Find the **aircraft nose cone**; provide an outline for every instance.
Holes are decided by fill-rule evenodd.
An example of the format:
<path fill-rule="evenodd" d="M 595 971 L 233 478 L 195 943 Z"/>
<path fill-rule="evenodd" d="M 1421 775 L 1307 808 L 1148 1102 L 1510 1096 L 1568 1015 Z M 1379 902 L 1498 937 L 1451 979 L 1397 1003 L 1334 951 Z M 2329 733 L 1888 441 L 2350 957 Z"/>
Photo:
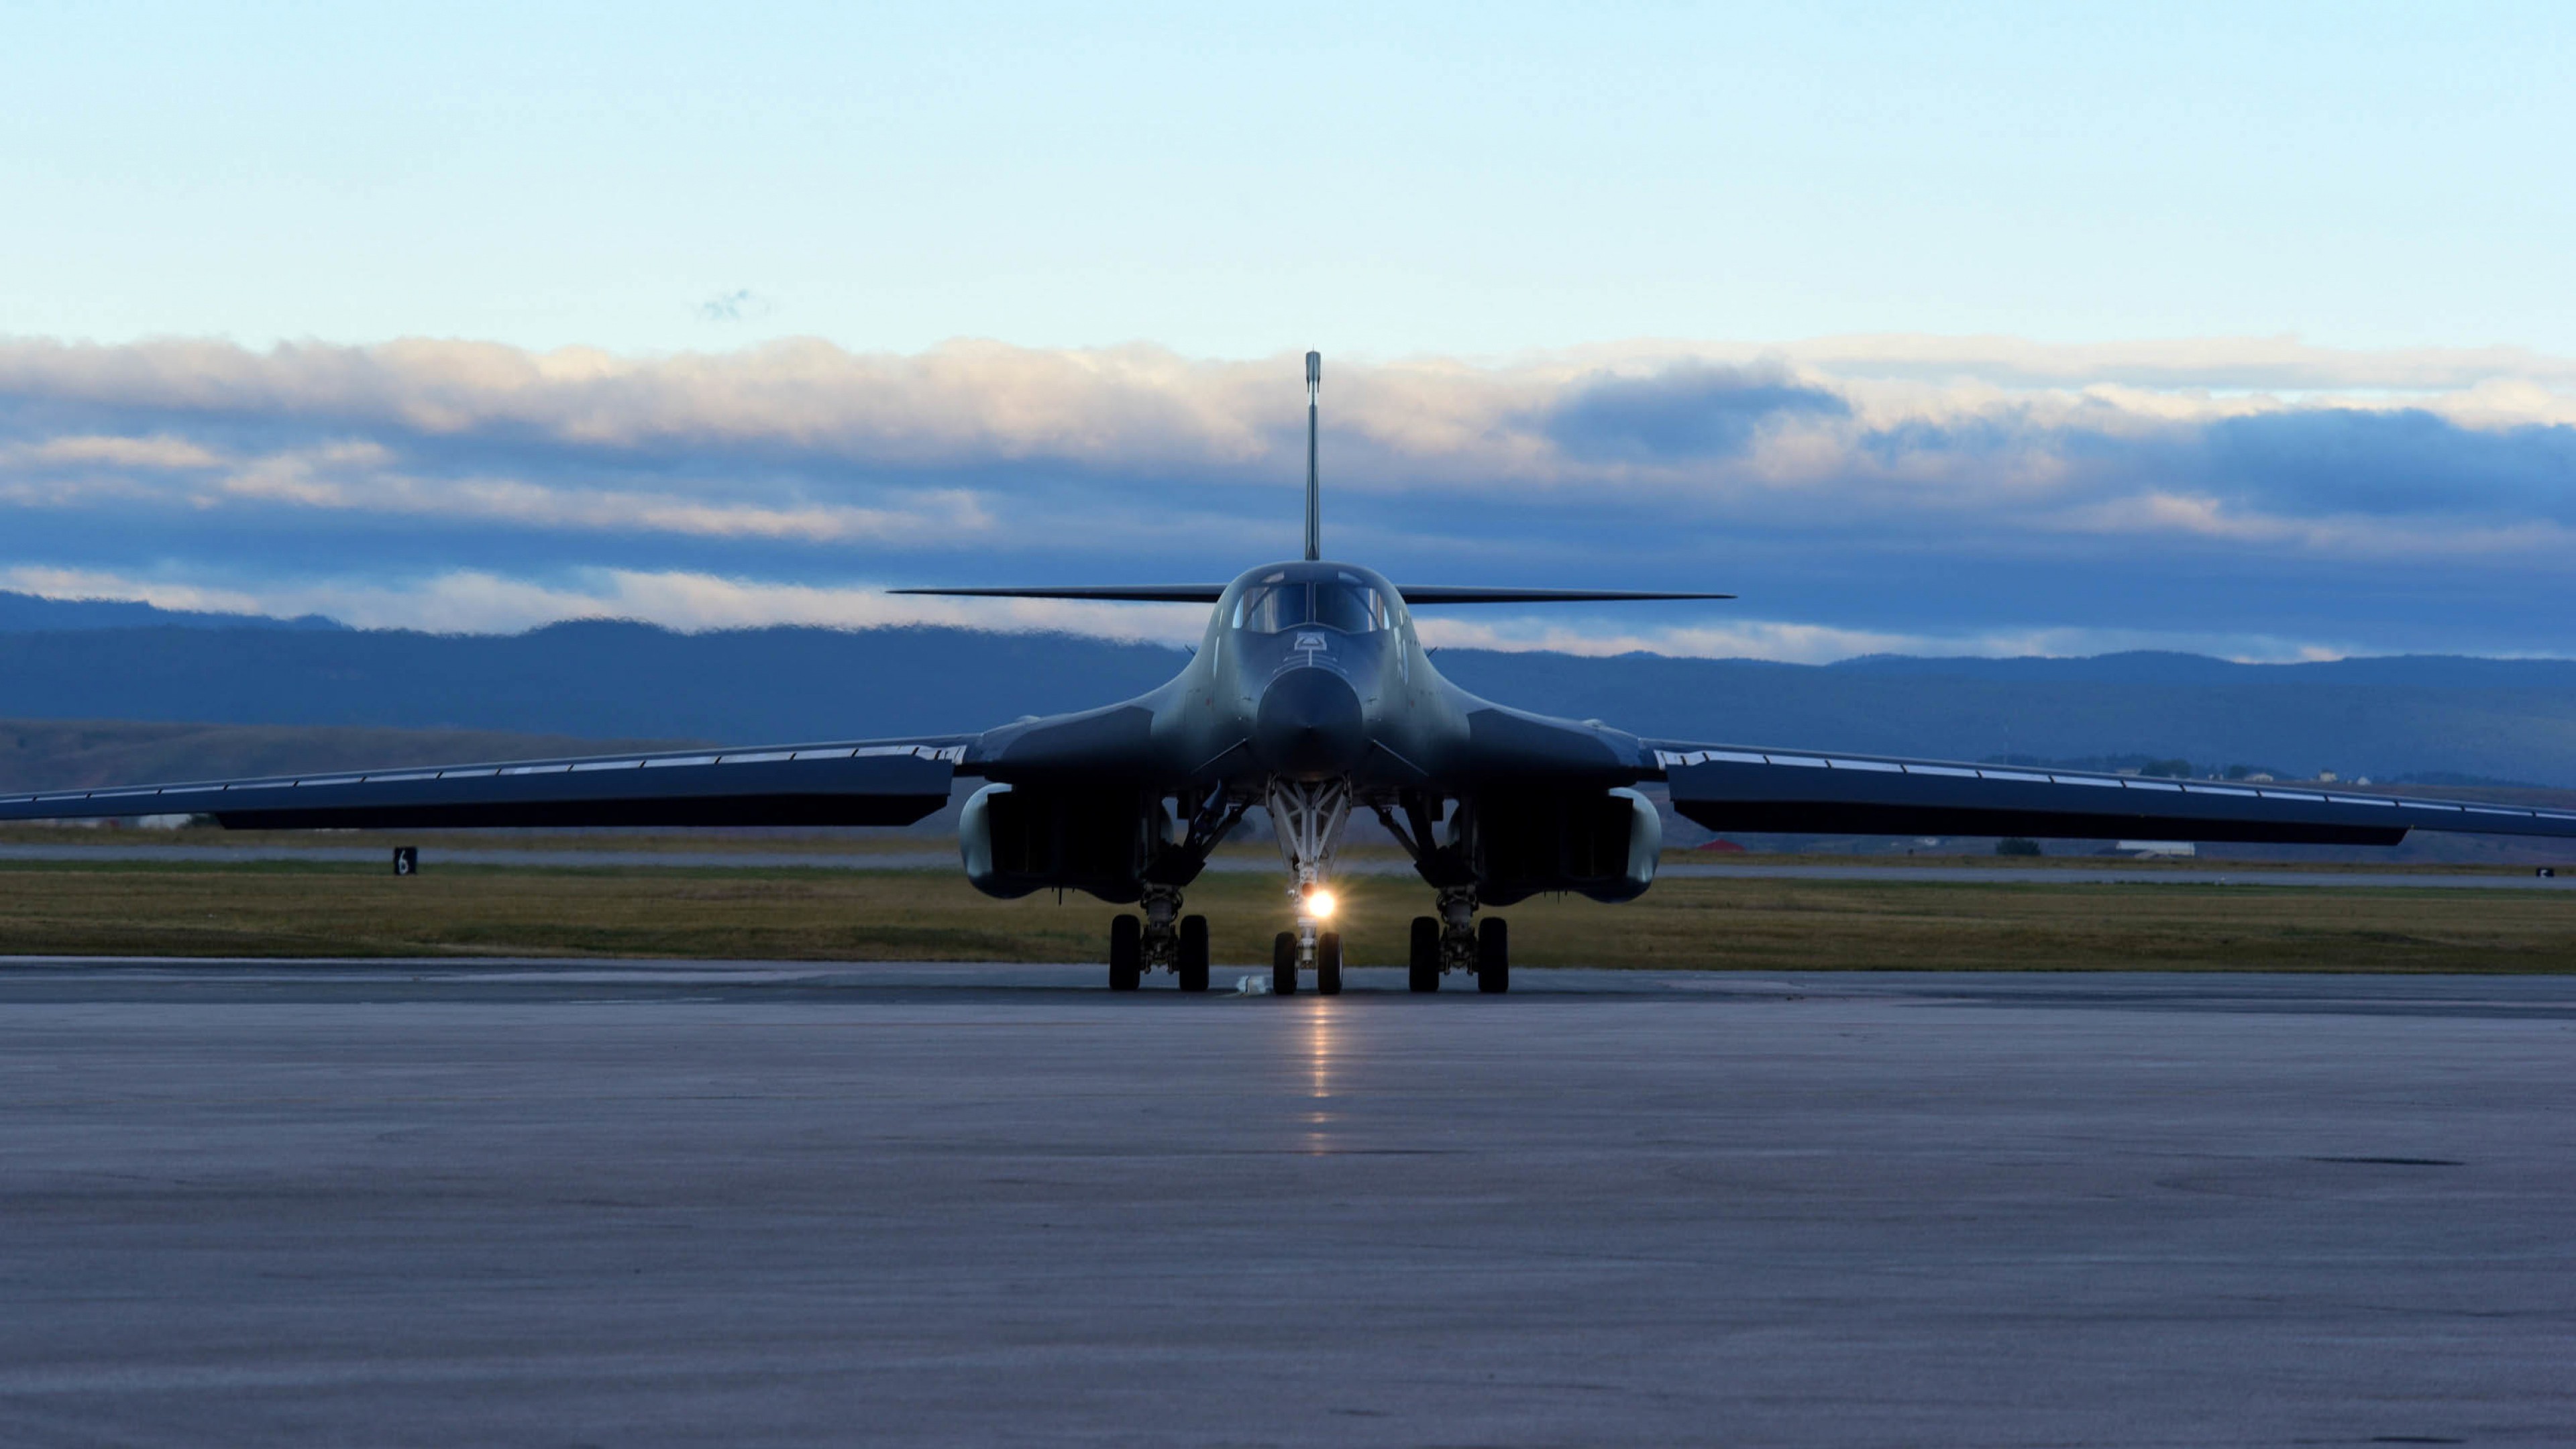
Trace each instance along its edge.
<path fill-rule="evenodd" d="M 1253 744 L 1257 757 L 1274 773 L 1300 779 L 1321 779 L 1350 773 L 1368 747 L 1361 704 L 1349 682 L 1322 667 L 1291 670 L 1270 684 L 1261 698 L 1255 720 Z"/>

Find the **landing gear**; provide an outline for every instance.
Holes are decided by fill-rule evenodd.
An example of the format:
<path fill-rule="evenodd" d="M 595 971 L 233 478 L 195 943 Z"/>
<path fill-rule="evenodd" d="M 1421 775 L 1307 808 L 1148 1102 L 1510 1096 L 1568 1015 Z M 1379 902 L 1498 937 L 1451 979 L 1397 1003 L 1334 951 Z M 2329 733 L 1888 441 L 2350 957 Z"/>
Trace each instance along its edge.
<path fill-rule="evenodd" d="M 1443 973 L 1453 971 L 1476 974 L 1481 959 L 1475 916 L 1480 906 L 1475 887 L 1471 884 L 1442 888 L 1437 895 L 1437 968 Z"/>
<path fill-rule="evenodd" d="M 1122 914 L 1113 919 L 1110 938 L 1109 965 L 1110 987 L 1113 991 L 1134 991 L 1140 987 L 1143 961 L 1142 923 L 1136 915 Z"/>
<path fill-rule="evenodd" d="M 1438 892 L 1438 915 L 1417 917 L 1411 921 L 1408 963 L 1408 988 L 1415 993 L 1438 992 L 1445 972 L 1463 971 L 1475 976 L 1479 992 L 1491 994 L 1509 991 L 1508 926 L 1502 918 L 1475 919 L 1478 903 L 1474 886 L 1453 886 Z"/>
<path fill-rule="evenodd" d="M 1297 991 L 1299 942 L 1297 932 L 1283 931 L 1277 934 L 1274 940 L 1273 971 L 1273 993 L 1282 996 L 1293 995 Z"/>
<path fill-rule="evenodd" d="M 1139 903 L 1142 914 L 1142 963 L 1145 970 L 1174 968 L 1177 964 L 1178 933 L 1182 896 L 1180 889 L 1167 884 L 1149 883 L 1142 887 Z"/>
<path fill-rule="evenodd" d="M 1207 920 L 1202 915 L 1186 915 L 1179 920 L 1176 971 L 1178 989 L 1184 992 L 1203 993 L 1209 989 L 1210 955 Z"/>
<path fill-rule="evenodd" d="M 1339 989 L 1338 955 L 1328 985 L 1324 985 L 1322 942 L 1336 903 L 1326 884 L 1354 800 L 1348 778 L 1316 783 L 1273 778 L 1265 787 L 1264 804 L 1272 819 L 1278 845 L 1291 876 L 1289 895 L 1297 911 L 1290 974 L 1309 965 L 1317 969 L 1319 987 L 1329 993 Z"/>
<path fill-rule="evenodd" d="M 1201 992 L 1208 990 L 1210 961 L 1207 921 L 1200 915 L 1181 915 L 1182 894 L 1178 888 L 1161 884 L 1147 884 L 1141 893 L 1142 916 L 1122 915 L 1113 920 L 1110 959 L 1112 990 L 1136 990 L 1145 971 L 1167 968 L 1174 972 L 1180 991 Z"/>
<path fill-rule="evenodd" d="M 1317 936 L 1316 963 L 1316 988 L 1319 994 L 1330 996 L 1340 994 L 1342 987 L 1342 954 L 1341 939 L 1338 933 L 1327 931 Z"/>
<path fill-rule="evenodd" d="M 1499 918 L 1489 917 L 1481 922 L 1478 934 L 1476 976 L 1479 991 L 1488 994 L 1506 993 L 1509 989 L 1508 940 L 1507 922 Z"/>

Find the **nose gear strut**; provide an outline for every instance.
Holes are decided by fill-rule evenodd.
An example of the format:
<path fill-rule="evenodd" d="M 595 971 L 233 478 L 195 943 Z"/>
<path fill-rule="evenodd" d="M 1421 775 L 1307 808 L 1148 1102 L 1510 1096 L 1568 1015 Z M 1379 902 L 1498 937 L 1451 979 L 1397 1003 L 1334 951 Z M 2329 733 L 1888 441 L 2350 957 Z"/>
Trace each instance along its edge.
<path fill-rule="evenodd" d="M 1316 970 L 1319 989 L 1330 995 L 1339 990 L 1339 935 L 1326 929 L 1325 917 L 1311 908 L 1317 893 L 1325 888 L 1353 804 L 1349 780 L 1337 779 L 1316 783 L 1273 777 L 1265 788 L 1264 803 L 1273 820 L 1277 842 L 1291 876 L 1289 893 L 1297 911 L 1293 962 L 1288 964 L 1289 971 Z"/>

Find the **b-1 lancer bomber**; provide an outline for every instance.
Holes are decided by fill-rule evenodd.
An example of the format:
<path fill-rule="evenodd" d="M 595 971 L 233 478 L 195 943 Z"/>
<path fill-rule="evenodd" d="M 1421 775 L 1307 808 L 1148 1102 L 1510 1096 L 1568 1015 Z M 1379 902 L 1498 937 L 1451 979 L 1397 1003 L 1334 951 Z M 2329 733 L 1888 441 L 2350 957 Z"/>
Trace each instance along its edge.
<path fill-rule="evenodd" d="M 1677 813 L 1717 831 L 2396 845 L 2411 829 L 2576 837 L 2576 814 L 2295 786 L 2184 781 L 1639 737 L 1600 722 L 1550 718 L 1479 698 L 1443 679 L 1416 635 L 1415 610 L 1473 605 L 1728 598 L 1727 594 L 1405 585 L 1321 554 L 1315 435 L 1321 360 L 1308 353 L 1309 455 L 1303 559 L 1256 566 L 1226 584 L 901 590 L 919 594 L 1211 604 L 1199 649 L 1171 682 L 1128 701 L 956 735 L 156 785 L 0 797 L 0 820 L 204 813 L 229 828 L 905 825 L 941 809 L 958 777 L 985 781 L 961 811 L 961 855 L 971 884 L 998 898 L 1069 888 L 1136 909 L 1113 918 L 1106 951 L 1111 988 L 1135 990 L 1148 970 L 1171 970 L 1181 991 L 1206 991 L 1211 969 L 1206 918 L 1184 912 L 1184 893 L 1251 808 L 1267 811 L 1283 860 L 1294 924 L 1274 937 L 1273 990 L 1340 992 L 1343 951 L 1333 923 L 1335 859 L 1353 812 L 1368 810 L 1411 857 L 1433 906 L 1411 923 L 1409 987 L 1427 993 L 1461 972 L 1486 993 L 1509 989 L 1507 922 L 1489 911 L 1547 891 L 1625 902 L 1652 885 L 1663 838 L 1657 809 L 1636 787 L 1663 781 Z"/>

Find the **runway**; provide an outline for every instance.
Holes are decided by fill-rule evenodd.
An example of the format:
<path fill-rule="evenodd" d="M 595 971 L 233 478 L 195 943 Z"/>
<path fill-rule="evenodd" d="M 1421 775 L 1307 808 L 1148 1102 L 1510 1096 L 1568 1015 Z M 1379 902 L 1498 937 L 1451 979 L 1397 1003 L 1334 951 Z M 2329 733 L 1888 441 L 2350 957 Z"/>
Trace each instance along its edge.
<path fill-rule="evenodd" d="M 716 962 L 40 961 L 0 960 L 0 1441 L 23 1445 L 920 1443 L 2049 1445 L 2571 1443 L 2576 1423 L 2576 978 L 1517 973 L 1511 997 L 1411 997 L 1371 970 L 1342 998 L 1106 993 L 1089 968 Z"/>

